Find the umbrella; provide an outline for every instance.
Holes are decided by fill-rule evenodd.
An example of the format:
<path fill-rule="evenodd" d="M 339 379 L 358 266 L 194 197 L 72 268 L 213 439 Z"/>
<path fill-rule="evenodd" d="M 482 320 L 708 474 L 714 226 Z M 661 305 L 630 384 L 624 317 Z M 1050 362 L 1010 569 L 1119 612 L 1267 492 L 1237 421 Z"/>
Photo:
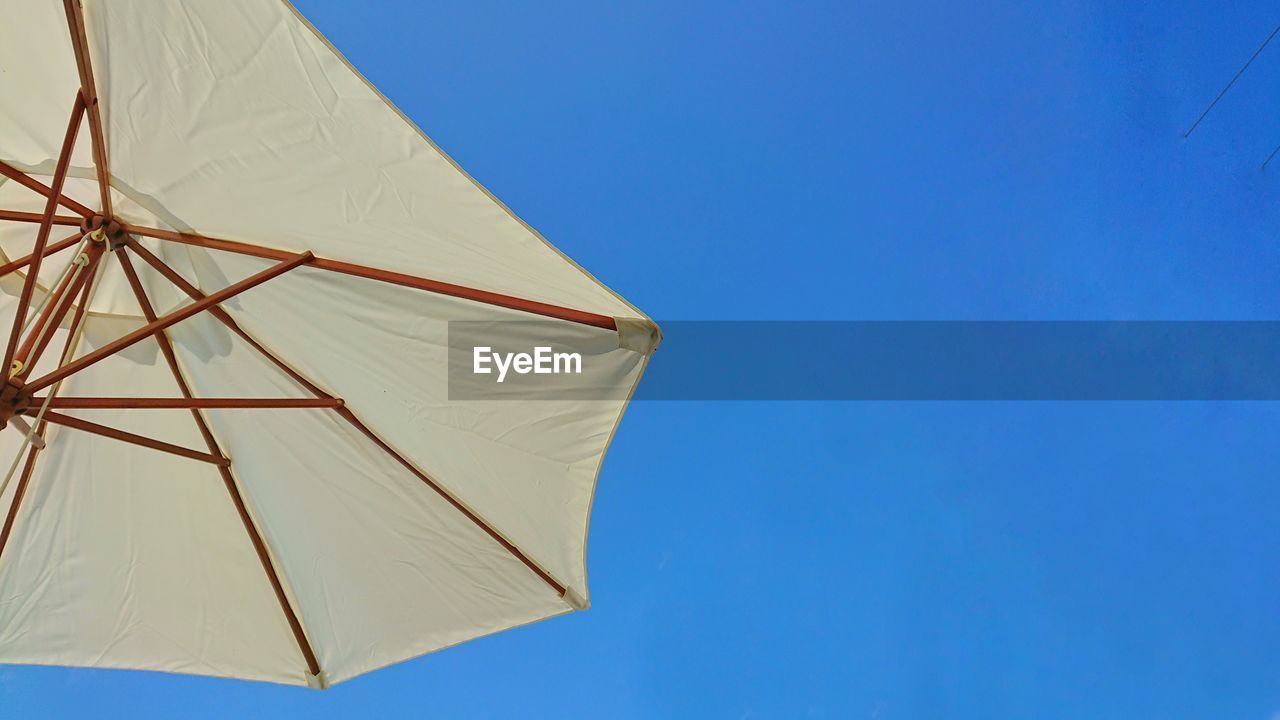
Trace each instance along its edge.
<path fill-rule="evenodd" d="M 603 456 L 660 336 L 652 321 L 563 255 L 472 179 L 383 97 L 288 3 L 276 0 L 181 3 L 155 0 L 0 0 L 0 333 L 9 328 L 2 366 L 10 371 L 0 396 L 0 451 L 8 469 L 0 495 L 0 662 L 157 670 L 323 687 L 377 668 L 487 634 L 587 607 L 585 548 L 590 505 Z M 461 323 L 495 344 L 571 344 L 590 371 L 562 377 L 579 393 L 457 396 L 451 329 Z"/>

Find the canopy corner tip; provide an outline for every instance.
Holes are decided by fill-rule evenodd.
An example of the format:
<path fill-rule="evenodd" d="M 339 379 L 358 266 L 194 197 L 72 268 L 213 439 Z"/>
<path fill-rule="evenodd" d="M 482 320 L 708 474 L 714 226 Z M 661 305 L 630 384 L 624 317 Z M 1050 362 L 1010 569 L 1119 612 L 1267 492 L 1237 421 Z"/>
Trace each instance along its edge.
<path fill-rule="evenodd" d="M 573 611 L 587 610 L 590 606 L 590 601 L 571 587 L 566 587 L 561 597 L 562 600 L 571 607 Z"/>
<path fill-rule="evenodd" d="M 308 669 L 305 674 L 306 676 L 306 684 L 309 689 L 318 690 L 329 690 L 330 684 L 323 670 L 319 671 L 313 674 Z"/>

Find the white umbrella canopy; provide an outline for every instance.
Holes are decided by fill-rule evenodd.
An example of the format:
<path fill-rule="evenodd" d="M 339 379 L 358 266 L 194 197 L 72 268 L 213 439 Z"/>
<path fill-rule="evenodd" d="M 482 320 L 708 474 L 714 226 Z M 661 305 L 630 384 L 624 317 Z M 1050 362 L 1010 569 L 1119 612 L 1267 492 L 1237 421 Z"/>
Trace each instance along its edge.
<path fill-rule="evenodd" d="M 12 369 L 0 401 L 0 470 L 14 468 L 0 495 L 0 662 L 160 670 L 323 687 L 413 656 L 587 606 L 585 542 L 592 495 L 605 451 L 660 336 L 652 321 L 561 254 L 462 171 L 353 69 L 290 4 L 276 0 L 180 3 L 151 0 L 0 0 L 0 329 Z M 448 397 L 448 322 L 531 320 L 591 347 L 592 382 L 618 391 L 598 399 L 460 400 Z"/>

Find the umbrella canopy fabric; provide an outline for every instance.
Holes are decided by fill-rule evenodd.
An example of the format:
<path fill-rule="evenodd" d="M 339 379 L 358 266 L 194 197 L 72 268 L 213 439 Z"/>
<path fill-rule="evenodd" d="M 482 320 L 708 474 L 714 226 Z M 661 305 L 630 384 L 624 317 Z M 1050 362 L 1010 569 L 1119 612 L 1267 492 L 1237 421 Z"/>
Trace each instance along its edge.
<path fill-rule="evenodd" d="M 280 0 L 181 3 L 152 0 L 0 0 L 0 334 L 11 328 L 4 360 L 11 376 L 0 397 L 0 461 L 14 466 L 0 497 L 0 662 L 144 669 L 252 679 L 319 687 L 486 634 L 588 606 L 584 545 L 593 492 L 605 451 L 660 336 L 652 321 L 564 256 L 467 175 L 351 67 L 295 9 Z M 531 320 L 591 351 L 592 383 L 617 391 L 601 399 L 459 400 L 448 395 L 449 322 Z"/>

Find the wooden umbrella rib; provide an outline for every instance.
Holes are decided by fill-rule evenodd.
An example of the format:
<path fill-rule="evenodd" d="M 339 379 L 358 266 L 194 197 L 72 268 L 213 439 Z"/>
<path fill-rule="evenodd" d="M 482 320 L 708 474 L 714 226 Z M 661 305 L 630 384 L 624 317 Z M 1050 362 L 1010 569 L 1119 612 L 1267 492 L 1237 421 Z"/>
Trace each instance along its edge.
<path fill-rule="evenodd" d="M 281 363 L 254 338 L 239 327 L 238 323 L 222 308 L 216 305 L 209 308 L 209 313 L 261 354 L 271 360 L 281 371 L 285 373 L 301 386 L 319 398 L 334 399 L 330 395 L 285 364 Z M 129 237 L 126 242 L 129 249 L 140 257 L 159 273 L 195 301 L 203 299 L 206 295 L 133 238 Z"/>
<path fill-rule="evenodd" d="M 62 354 L 59 358 L 59 362 L 65 362 L 69 360 L 68 354 L 72 348 L 77 334 L 88 308 L 93 292 L 96 276 L 96 266 L 84 285 L 70 325 L 71 330 L 68 334 Z M 57 400 L 56 393 L 50 392 L 50 400 Z M 30 364 L 23 372 L 29 372 L 34 364 Z"/>
<path fill-rule="evenodd" d="M 377 435 L 345 406 L 335 409 L 339 415 L 405 469 L 429 487 L 521 562 L 562 597 L 567 593 L 567 587 L 553 577 L 516 546 L 464 504 Z"/>
<path fill-rule="evenodd" d="M 42 217 L 41 213 L 0 209 L 0 221 L 7 221 L 27 223 L 42 223 Z M 53 215 L 51 225 L 62 226 L 80 227 L 83 219 L 75 216 Z"/>
<path fill-rule="evenodd" d="M 38 444 L 32 444 L 26 460 L 3 525 L 0 529 L 0 559 L 2 559 L 4 550 L 11 533 L 18 512 L 33 474 L 35 463 L 43 446 Z M 60 359 L 65 362 L 72 352 L 77 333 L 68 333 Z M 86 289 L 86 300 L 77 307 L 72 327 L 79 327 L 87 302 L 88 289 Z M 34 430 L 35 435 L 43 438 L 49 422 L 42 418 L 37 424 Z"/>
<path fill-rule="evenodd" d="M 310 674 L 316 677 L 321 675 L 320 665 L 296 611 L 289 600 L 261 533 L 250 515 L 230 469 L 230 462 L 219 465 L 220 475 L 275 594 L 306 663 Z M 143 312 L 149 322 L 156 322 L 157 315 L 125 250 L 116 253 L 121 266 Z M 155 335 L 163 355 L 184 400 L 191 401 L 195 399 L 177 361 L 176 354 L 166 333 L 161 331 Z M 225 457 L 199 409 L 193 406 L 190 411 L 210 454 L 221 458 Z"/>
<path fill-rule="evenodd" d="M 491 525 L 456 498 L 447 490 L 383 440 L 343 404 L 335 408 L 340 416 L 399 464 L 416 477 L 493 539 L 562 597 L 567 593 L 567 586 L 555 579 L 521 549 L 508 540 Z M 333 399 L 331 395 L 302 375 L 247 333 L 226 312 L 214 314 L 231 330 L 254 347 L 265 358 L 319 398 Z M 130 249 L 136 252 L 155 269 L 193 299 L 198 301 L 205 296 L 183 277 L 131 237 L 127 242 Z"/>
<path fill-rule="evenodd" d="M 166 328 L 282 274 L 308 261 L 312 255 L 308 252 L 293 257 L 208 296 L 201 300 L 174 311 L 136 330 L 37 379 L 26 385 L 27 391 L 33 393 L 121 351 Z"/>
<path fill-rule="evenodd" d="M 33 326 L 29 336 L 18 351 L 17 356 L 23 364 L 23 369 L 16 377 L 25 379 L 38 362 L 53 335 L 52 328 L 59 326 L 75 302 L 76 295 L 81 294 L 81 303 L 77 309 L 82 311 L 91 291 L 94 275 L 105 249 L 104 243 L 90 243 L 88 251 L 89 262 L 72 282 L 72 275 L 68 275 L 66 281 L 69 285 L 58 290 L 53 301 L 48 304 L 41 318 Z"/>
<path fill-rule="evenodd" d="M 55 397 L 50 402 L 50 408 L 55 409 L 331 409 L 339 407 L 343 404 L 340 399 L 332 398 L 184 398 L 134 397 Z M 30 402 L 37 407 L 43 403 L 44 398 L 34 397 Z"/>
<path fill-rule="evenodd" d="M 320 257 L 316 257 L 307 263 L 310 267 L 388 283 L 529 313 L 612 330 L 617 330 L 614 318 L 604 315 L 407 274 L 388 270 Z M 123 224 L 125 230 L 130 233 L 158 239 L 268 259 L 278 260 L 293 254 L 286 251 L 243 242 L 214 238 L 192 233 L 184 233 L 128 224 Z"/>
<path fill-rule="evenodd" d="M 0 560 L 4 559 L 3 554 L 12 531 L 21 504 L 26 495 L 26 491 L 32 477 L 35 464 L 41 450 L 39 446 L 33 444 L 30 448 L 15 490 L 14 495 L 5 517 L 4 523 L 0 530 Z M 43 429 L 46 424 L 42 421 L 36 434 L 43 435 Z"/>
<path fill-rule="evenodd" d="M 81 240 L 82 236 L 79 232 L 63 240 L 47 245 L 42 256 L 46 258 L 60 251 L 75 245 Z M 11 273 L 28 266 L 34 257 L 34 253 L 12 261 L 0 267 L 0 277 L 6 276 Z"/>
<path fill-rule="evenodd" d="M 49 299 L 41 312 L 32 323 L 26 337 L 15 351 L 15 359 L 25 363 L 24 358 L 28 357 L 42 331 L 48 326 L 50 320 L 64 303 L 69 289 L 74 284 L 79 287 L 79 277 L 74 273 L 67 273 L 62 278 L 59 284 L 51 290 Z M 61 322 L 60 316 L 57 322 Z"/>
<path fill-rule="evenodd" d="M 45 421 L 90 433 L 176 455 L 217 465 L 224 465 L 228 463 L 225 458 L 202 452 L 171 443 L 129 432 L 112 427 L 51 411 L 46 411 L 44 415 Z M 28 409 L 28 414 L 35 415 L 39 409 Z"/>
<path fill-rule="evenodd" d="M 45 197 L 46 199 L 53 196 L 53 190 L 30 175 L 0 160 L 0 174 L 5 176 Z M 94 213 L 90 209 L 66 195 L 58 195 L 58 203 L 84 217 L 91 217 Z"/>
<path fill-rule="evenodd" d="M 110 192 L 110 177 L 105 133 L 102 125 L 100 105 L 93 73 L 82 8 L 80 0 L 64 0 L 64 6 L 81 86 L 81 92 L 87 105 L 94 162 L 98 181 L 102 215 L 109 218 L 113 216 Z"/>
<path fill-rule="evenodd" d="M 76 93 L 72 111 L 56 165 L 51 188 L 51 195 L 47 198 L 33 250 L 30 270 L 25 279 L 16 309 L 12 328 L 0 368 L 0 372 L 7 378 L 36 282 L 55 215 L 57 205 L 56 198 L 60 196 L 69 166 L 72 151 L 85 110 L 85 103 L 83 95 Z"/>

